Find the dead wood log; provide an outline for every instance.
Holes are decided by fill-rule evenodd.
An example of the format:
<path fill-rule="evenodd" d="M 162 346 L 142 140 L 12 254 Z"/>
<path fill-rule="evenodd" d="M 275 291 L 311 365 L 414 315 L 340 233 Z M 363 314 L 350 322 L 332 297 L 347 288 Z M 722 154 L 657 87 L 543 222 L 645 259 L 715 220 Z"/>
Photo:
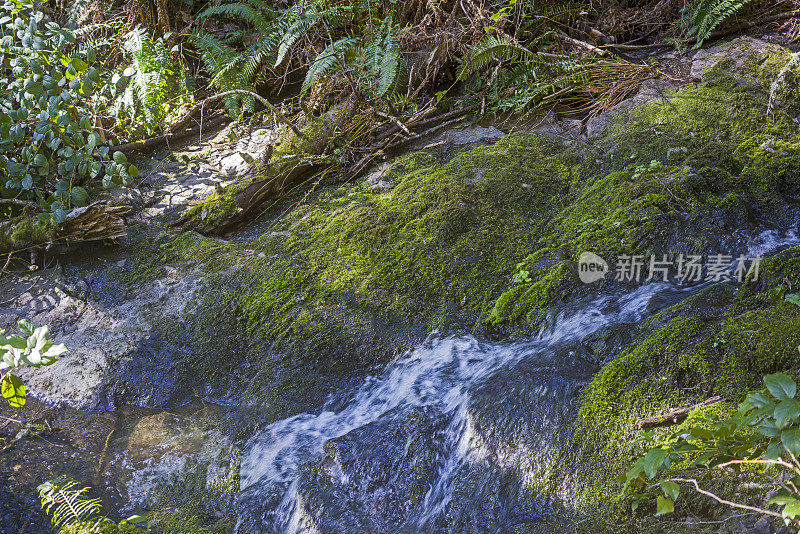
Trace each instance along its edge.
<path fill-rule="evenodd" d="M 324 170 L 328 165 L 319 162 L 320 158 L 335 140 L 337 135 L 356 114 L 358 110 L 356 100 L 351 100 L 328 112 L 324 118 L 313 119 L 318 123 L 287 142 L 292 148 L 261 168 L 255 168 L 241 179 L 217 192 L 216 197 L 209 198 L 188 211 L 181 217 L 168 225 L 194 230 L 206 235 L 223 235 L 245 222 L 261 214 L 263 210 L 262 206 L 270 199 L 274 199 L 296 186 L 312 174 Z M 224 207 L 224 214 L 214 214 L 220 202 L 228 203 L 231 199 L 235 201 L 232 208 Z"/>
<path fill-rule="evenodd" d="M 159 136 L 138 141 L 109 147 L 111 151 L 119 151 L 125 153 L 136 152 L 172 142 L 176 142 L 187 137 L 200 134 L 203 130 L 212 130 L 222 125 L 230 120 L 225 114 L 207 121 L 194 127 L 185 129 L 178 132 L 164 134 Z"/>
<path fill-rule="evenodd" d="M 711 405 L 727 400 L 720 396 L 715 396 L 707 399 L 702 402 L 686 408 L 677 409 L 651 418 L 641 419 L 637 420 L 636 424 L 638 429 L 642 428 L 676 424 L 686 418 L 691 411 L 697 408 Z"/>
<path fill-rule="evenodd" d="M 10 254 L 17 250 L 43 248 L 50 250 L 58 250 L 74 244 L 85 242 L 116 239 L 126 235 L 128 226 L 125 215 L 132 209 L 126 206 L 111 206 L 96 202 L 87 206 L 72 210 L 67 216 L 65 221 L 54 226 L 50 232 L 21 231 L 17 230 L 36 223 L 30 215 L 24 215 L 0 222 L 0 254 Z"/>

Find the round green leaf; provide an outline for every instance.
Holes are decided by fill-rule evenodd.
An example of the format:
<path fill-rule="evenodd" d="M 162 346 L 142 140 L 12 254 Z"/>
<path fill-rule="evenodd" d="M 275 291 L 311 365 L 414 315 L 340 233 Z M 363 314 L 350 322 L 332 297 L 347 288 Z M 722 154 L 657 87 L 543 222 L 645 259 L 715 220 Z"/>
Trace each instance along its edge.
<path fill-rule="evenodd" d="M 84 206 L 88 203 L 89 195 L 85 188 L 78 186 L 72 188 L 70 193 L 70 197 L 74 205 L 79 206 Z"/>
<path fill-rule="evenodd" d="M 3 379 L 0 385 L 0 389 L 4 398 L 8 401 L 10 406 L 16 408 L 24 406 L 26 399 L 26 390 L 24 385 L 20 379 L 14 375 L 8 373 Z"/>

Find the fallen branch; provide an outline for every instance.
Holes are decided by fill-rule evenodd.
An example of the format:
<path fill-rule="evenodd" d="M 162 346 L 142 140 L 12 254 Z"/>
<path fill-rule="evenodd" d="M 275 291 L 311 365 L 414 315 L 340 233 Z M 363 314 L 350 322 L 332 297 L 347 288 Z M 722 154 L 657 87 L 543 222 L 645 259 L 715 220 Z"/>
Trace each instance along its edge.
<path fill-rule="evenodd" d="M 376 110 L 375 113 L 379 116 L 388 120 L 392 121 L 406 133 L 406 134 L 411 135 L 411 132 L 406 125 L 403 124 L 399 119 L 394 116 Z"/>
<path fill-rule="evenodd" d="M 665 424 L 676 424 L 686 418 L 691 411 L 697 408 L 712 405 L 727 400 L 720 396 L 715 396 L 687 408 L 677 409 L 661 415 L 650 418 L 638 420 L 636 424 L 639 429 L 646 427 L 659 426 Z"/>
<path fill-rule="evenodd" d="M 757 512 L 763 514 L 769 515 L 783 519 L 783 517 L 780 513 L 765 509 L 747 505 L 736 503 L 723 499 L 711 492 L 700 488 L 699 484 L 696 479 L 673 478 L 668 481 L 690 483 L 694 486 L 695 491 L 711 498 L 717 502 L 733 508 L 737 508 Z"/>
<path fill-rule="evenodd" d="M 8 199 L 0 198 L 0 205 L 11 205 L 20 207 L 24 207 L 32 209 L 38 212 L 44 212 L 45 210 L 37 203 L 30 201 L 23 200 L 17 199 Z"/>
<path fill-rule="evenodd" d="M 776 14 L 753 21 L 746 22 L 734 28 L 727 30 L 720 30 L 709 35 L 705 40 L 712 41 L 745 30 L 758 26 L 790 19 L 799 15 L 797 11 Z M 602 45 L 602 49 L 633 50 L 641 50 L 674 47 L 676 43 L 654 43 L 645 45 L 636 45 L 614 44 Z M 697 42 L 697 38 L 695 37 L 682 42 L 686 45 L 692 45 Z"/>
<path fill-rule="evenodd" d="M 601 56 L 605 55 L 607 51 L 591 44 L 571 37 L 563 32 L 559 32 L 559 37 L 566 42 L 575 46 L 596 54 Z"/>
<path fill-rule="evenodd" d="M 431 135 L 442 129 L 462 121 L 464 118 L 458 117 L 445 122 L 444 122 L 413 136 L 399 140 L 386 146 L 385 150 L 395 150 L 412 142 Z"/>
<path fill-rule="evenodd" d="M 183 117 L 173 124 L 167 129 L 167 133 L 173 133 L 188 123 L 193 115 L 204 107 L 229 96 L 239 95 L 248 96 L 256 99 L 260 102 L 268 109 L 280 117 L 298 137 L 304 137 L 303 133 L 285 116 L 281 110 L 271 103 L 265 98 L 252 91 L 238 89 L 236 90 L 231 90 L 216 94 L 209 97 L 198 103 L 186 113 Z"/>
<path fill-rule="evenodd" d="M 467 107 L 456 110 L 415 122 L 408 121 L 406 126 L 415 128 L 418 127 L 423 126 L 440 121 L 443 121 L 453 117 L 466 114 L 474 110 L 476 106 L 467 106 Z M 399 132 L 401 129 L 396 125 L 377 136 L 374 140 L 379 141 L 384 140 Z"/>
<path fill-rule="evenodd" d="M 57 224 L 49 235 L 35 236 L 19 241 L 5 240 L 0 242 L 0 254 L 9 254 L 3 269 L 7 267 L 11 260 L 11 254 L 16 251 L 30 248 L 32 256 L 38 247 L 45 247 L 46 251 L 54 248 L 82 242 L 114 239 L 127 235 L 127 223 L 125 216 L 132 208 L 123 206 L 109 206 L 96 202 L 87 206 L 75 209 L 70 212 L 63 223 Z M 11 235 L 18 226 L 30 220 L 30 216 L 22 216 L 0 222 L 0 235 Z M 33 255 L 31 264 L 36 259 Z"/>
<path fill-rule="evenodd" d="M 212 129 L 222 125 L 230 119 L 226 115 L 222 115 L 197 126 L 182 131 L 177 133 L 168 133 L 152 138 L 110 147 L 112 151 L 130 152 L 139 151 L 170 142 L 177 141 L 190 136 L 199 134 L 204 129 Z"/>

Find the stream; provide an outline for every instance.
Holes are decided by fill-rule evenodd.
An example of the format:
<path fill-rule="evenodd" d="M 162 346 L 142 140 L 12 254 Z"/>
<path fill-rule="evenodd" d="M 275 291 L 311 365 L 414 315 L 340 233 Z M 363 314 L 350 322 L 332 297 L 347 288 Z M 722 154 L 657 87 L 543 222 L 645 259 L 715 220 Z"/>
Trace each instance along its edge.
<path fill-rule="evenodd" d="M 666 283 L 646 284 L 625 295 L 600 297 L 580 311 L 562 314 L 553 325 L 534 339 L 510 343 L 483 342 L 471 336 L 443 337 L 434 334 L 422 345 L 410 351 L 391 365 L 383 375 L 368 378 L 348 400 L 331 399 L 325 409 L 316 414 L 302 413 L 269 425 L 247 443 L 241 464 L 242 504 L 264 532 L 297 532 L 314 530 L 308 519 L 301 490 L 301 467 L 307 462 L 323 454 L 325 442 L 381 421 L 399 425 L 408 408 L 427 408 L 447 420 L 437 438 L 440 442 L 433 483 L 415 508 L 406 514 L 398 530 L 410 532 L 432 531 L 442 526 L 443 518 L 452 499 L 456 476 L 481 452 L 470 412 L 476 390 L 502 370 L 512 369 L 521 362 L 541 376 L 541 382 L 531 385 L 537 398 L 535 413 L 527 413 L 526 417 L 538 422 L 540 437 L 554 439 L 566 432 L 575 412 L 580 385 L 597 369 L 597 364 L 581 358 L 576 351 L 582 339 L 604 327 L 635 323 L 655 312 L 679 301 L 698 288 L 676 288 Z M 276 509 L 264 509 L 263 495 L 275 493 L 277 487 L 282 496 Z M 369 502 L 352 502 L 353 506 L 366 511 L 371 507 Z M 361 446 L 370 447 L 369 440 Z"/>
<path fill-rule="evenodd" d="M 272 423 L 250 439 L 244 447 L 241 465 L 240 526 L 257 532 L 382 531 L 413 532 L 454 532 L 466 526 L 500 532 L 532 527 L 556 513 L 555 508 L 568 506 L 568 488 L 562 488 L 562 496 L 536 495 L 521 513 L 496 512 L 487 524 L 460 523 L 450 509 L 453 503 L 459 482 L 475 465 L 488 459 L 501 466 L 512 461 L 488 449 L 485 434 L 500 433 L 507 439 L 516 433 L 502 421 L 509 418 L 513 427 L 525 419 L 527 444 L 544 450 L 566 440 L 578 409 L 580 390 L 600 365 L 581 354 L 582 341 L 602 329 L 633 329 L 637 323 L 711 285 L 706 283 L 683 287 L 668 283 L 646 283 L 622 294 L 602 295 L 582 308 L 564 311 L 534 339 L 510 342 L 486 342 L 471 336 L 441 336 L 435 331 L 427 340 L 390 364 L 382 375 L 367 377 L 355 392 L 330 398 L 320 413 L 303 413 Z M 416 435 L 410 433 L 399 448 L 385 442 L 387 433 L 406 424 L 409 411 L 421 411 L 435 423 L 419 431 L 433 437 L 426 453 L 436 457 L 428 466 L 427 489 L 412 508 L 396 509 L 409 489 L 396 481 L 407 476 L 408 463 L 386 456 L 406 454 Z M 747 241 L 748 257 L 763 257 L 798 241 L 795 231 L 764 230 Z M 478 413 L 487 410 L 497 414 L 480 433 L 476 431 Z M 554 460 L 534 451 L 527 451 L 540 463 Z M 473 500 L 458 506 L 481 508 L 485 503 Z M 522 390 L 512 376 L 525 373 Z M 527 470 L 534 473 L 548 466 L 532 465 Z"/>

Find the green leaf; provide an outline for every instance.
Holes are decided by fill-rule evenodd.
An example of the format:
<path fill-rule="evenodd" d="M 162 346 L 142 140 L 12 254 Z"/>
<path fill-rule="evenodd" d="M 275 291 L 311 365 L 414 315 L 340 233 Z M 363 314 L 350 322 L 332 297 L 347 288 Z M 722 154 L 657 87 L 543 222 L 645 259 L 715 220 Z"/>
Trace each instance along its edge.
<path fill-rule="evenodd" d="M 783 400 L 774 410 L 773 415 L 778 426 L 782 428 L 793 422 L 795 422 L 800 415 L 800 403 L 795 400 Z"/>
<path fill-rule="evenodd" d="M 756 428 L 756 432 L 767 437 L 777 438 L 780 434 L 781 430 L 774 421 L 770 420 L 765 420 Z"/>
<path fill-rule="evenodd" d="M 72 203 L 76 206 L 84 206 L 87 204 L 89 196 L 88 192 L 83 187 L 79 186 L 74 186 L 70 192 L 70 196 Z"/>
<path fill-rule="evenodd" d="M 781 432 L 781 441 L 785 448 L 791 452 L 796 455 L 800 455 L 800 429 L 796 428 L 790 428 Z"/>
<path fill-rule="evenodd" d="M 18 327 L 24 336 L 28 336 L 32 335 L 35 331 L 35 327 L 28 319 L 23 319 L 18 322 Z"/>
<path fill-rule="evenodd" d="M 657 499 L 657 510 L 655 515 L 658 516 L 668 514 L 674 512 L 674 503 L 671 499 L 658 496 Z"/>
<path fill-rule="evenodd" d="M 139 176 L 139 172 L 137 167 L 134 165 L 130 165 L 128 169 L 128 174 L 133 178 L 135 178 Z"/>
<path fill-rule="evenodd" d="M 115 163 L 123 164 L 127 163 L 127 160 L 126 155 L 119 151 L 115 151 L 113 155 L 113 159 Z"/>
<path fill-rule="evenodd" d="M 793 518 L 800 516 L 800 500 L 793 496 L 784 494 L 779 494 L 769 500 L 767 504 L 776 504 L 784 508 L 780 511 L 784 517 Z"/>
<path fill-rule="evenodd" d="M 8 373 L 3 379 L 0 385 L 0 389 L 4 398 L 6 399 L 11 407 L 18 408 L 24 406 L 26 399 L 26 390 L 24 385 L 20 379 L 14 375 Z"/>
<path fill-rule="evenodd" d="M 53 211 L 53 221 L 55 224 L 59 224 L 65 222 L 67 217 L 67 211 L 59 208 Z"/>
<path fill-rule="evenodd" d="M 771 394 L 778 399 L 781 400 L 791 399 L 795 397 L 796 391 L 796 384 L 789 376 L 783 373 L 776 373 L 774 374 L 766 375 L 764 378 L 764 382 Z"/>
<path fill-rule="evenodd" d="M 72 59 L 70 63 L 76 71 L 81 72 L 85 71 L 88 67 L 88 65 L 81 59 L 76 57 Z"/>
<path fill-rule="evenodd" d="M 680 494 L 680 489 L 679 485 L 675 482 L 671 481 L 662 481 L 660 484 L 661 489 L 667 497 L 671 498 L 673 501 L 677 500 Z"/>
<path fill-rule="evenodd" d="M 658 448 L 649 450 L 645 455 L 643 459 L 642 466 L 644 471 L 651 480 L 662 465 L 665 458 L 667 457 L 668 451 L 665 449 Z"/>
<path fill-rule="evenodd" d="M 798 306 L 800 306 L 800 297 L 797 293 L 793 293 L 785 296 L 785 301 L 794 304 Z"/>
<path fill-rule="evenodd" d="M 709 440 L 713 439 L 713 434 L 709 430 L 699 427 L 692 427 L 689 432 L 692 436 L 701 439 L 705 440 Z"/>

